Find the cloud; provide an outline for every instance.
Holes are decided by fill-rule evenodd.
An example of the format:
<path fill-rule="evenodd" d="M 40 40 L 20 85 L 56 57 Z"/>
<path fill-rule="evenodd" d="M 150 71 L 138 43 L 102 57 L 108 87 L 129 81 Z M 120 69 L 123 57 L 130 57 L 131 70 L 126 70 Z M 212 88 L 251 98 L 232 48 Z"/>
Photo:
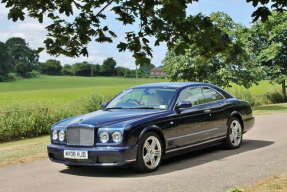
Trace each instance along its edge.
<path fill-rule="evenodd" d="M 6 8 L 5 5 L 6 4 L 0 3 L 0 13 L 6 15 L 9 13 L 9 8 Z"/>

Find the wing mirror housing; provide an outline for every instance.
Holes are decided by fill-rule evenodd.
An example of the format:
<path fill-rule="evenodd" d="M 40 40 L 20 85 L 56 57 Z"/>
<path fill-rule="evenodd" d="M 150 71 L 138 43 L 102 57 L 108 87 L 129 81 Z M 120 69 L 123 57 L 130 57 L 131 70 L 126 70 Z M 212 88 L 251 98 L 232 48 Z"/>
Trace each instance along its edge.
<path fill-rule="evenodd" d="M 109 103 L 107 102 L 103 102 L 101 105 L 102 109 L 103 108 Z"/>
<path fill-rule="evenodd" d="M 182 101 L 179 103 L 180 104 L 176 106 L 176 109 L 184 108 L 188 108 L 192 107 L 192 105 L 190 101 Z"/>

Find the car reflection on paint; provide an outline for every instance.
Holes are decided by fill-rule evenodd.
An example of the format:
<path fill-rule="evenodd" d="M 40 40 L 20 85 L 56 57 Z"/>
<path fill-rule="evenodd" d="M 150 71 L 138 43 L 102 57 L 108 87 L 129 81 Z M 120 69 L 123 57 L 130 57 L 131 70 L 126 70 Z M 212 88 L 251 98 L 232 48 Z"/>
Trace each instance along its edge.
<path fill-rule="evenodd" d="M 204 147 L 220 143 L 227 149 L 236 149 L 242 144 L 242 135 L 251 129 L 255 122 L 250 104 L 246 101 L 238 99 L 234 97 L 222 89 L 214 85 L 203 83 L 157 83 L 132 87 L 124 90 L 110 101 L 102 104 L 102 109 L 91 113 L 74 117 L 55 123 L 51 128 L 51 144 L 48 145 L 48 154 L 51 161 L 64 164 L 68 166 L 116 166 L 127 167 L 131 166 L 136 170 L 142 172 L 149 172 L 157 170 L 163 159 L 182 153 L 189 152 Z"/>

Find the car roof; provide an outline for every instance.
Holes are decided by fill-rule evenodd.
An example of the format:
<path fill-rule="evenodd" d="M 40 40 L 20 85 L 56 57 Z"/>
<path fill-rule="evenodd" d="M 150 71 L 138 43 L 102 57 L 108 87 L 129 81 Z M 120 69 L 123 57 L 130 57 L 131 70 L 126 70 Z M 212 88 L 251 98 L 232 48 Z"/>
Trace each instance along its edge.
<path fill-rule="evenodd" d="M 160 83 L 157 83 L 147 84 L 131 87 L 132 88 L 150 88 L 155 87 L 160 88 L 158 87 L 171 88 L 183 88 L 193 86 L 213 86 L 215 85 L 205 83 L 197 82 L 164 82 Z"/>

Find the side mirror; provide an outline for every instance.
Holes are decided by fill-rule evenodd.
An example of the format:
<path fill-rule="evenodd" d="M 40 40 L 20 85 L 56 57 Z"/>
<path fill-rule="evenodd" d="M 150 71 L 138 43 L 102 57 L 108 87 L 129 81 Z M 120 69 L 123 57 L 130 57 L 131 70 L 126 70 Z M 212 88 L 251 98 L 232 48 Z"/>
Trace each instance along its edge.
<path fill-rule="evenodd" d="M 103 108 L 109 103 L 107 102 L 103 102 L 101 105 L 102 109 Z"/>
<path fill-rule="evenodd" d="M 180 104 L 176 106 L 176 109 L 183 108 L 187 108 L 192 107 L 192 105 L 190 101 L 182 101 L 179 103 Z"/>

